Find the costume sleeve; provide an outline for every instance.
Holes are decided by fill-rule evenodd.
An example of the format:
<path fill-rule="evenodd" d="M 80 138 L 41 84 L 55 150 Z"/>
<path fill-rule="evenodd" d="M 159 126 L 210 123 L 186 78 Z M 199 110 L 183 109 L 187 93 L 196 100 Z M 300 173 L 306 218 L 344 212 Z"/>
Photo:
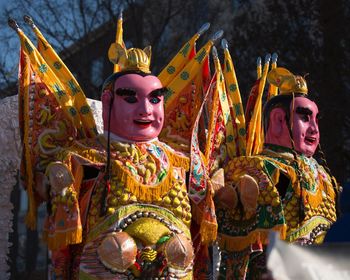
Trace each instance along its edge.
<path fill-rule="evenodd" d="M 44 240 L 47 242 L 49 250 L 51 250 L 55 276 L 66 278 L 70 264 L 70 254 L 69 245 L 78 244 L 82 242 L 82 225 L 78 200 L 80 188 L 83 176 L 83 168 L 71 153 L 66 153 L 60 160 L 49 164 L 46 170 L 46 174 L 50 182 L 50 198 L 51 210 L 45 222 L 44 229 Z"/>
<path fill-rule="evenodd" d="M 290 180 L 294 180 L 293 174 L 287 170 L 288 166 L 284 165 L 279 167 L 277 162 L 270 161 L 258 156 L 252 157 L 240 157 L 230 161 L 225 168 L 225 184 L 235 186 L 244 175 L 249 175 L 256 181 L 259 190 L 256 205 L 256 211 L 245 212 L 239 207 L 229 209 L 220 205 L 216 205 L 216 211 L 219 227 L 218 227 L 220 247 L 228 251 L 241 251 L 258 242 L 264 244 L 268 243 L 268 233 L 272 230 L 279 232 L 282 239 L 285 239 L 286 233 L 286 224 L 282 202 L 277 187 L 282 173 L 288 172 L 288 176 Z M 245 192 L 244 196 L 249 195 L 249 192 Z M 242 194 L 239 194 L 241 200 L 243 199 Z"/>

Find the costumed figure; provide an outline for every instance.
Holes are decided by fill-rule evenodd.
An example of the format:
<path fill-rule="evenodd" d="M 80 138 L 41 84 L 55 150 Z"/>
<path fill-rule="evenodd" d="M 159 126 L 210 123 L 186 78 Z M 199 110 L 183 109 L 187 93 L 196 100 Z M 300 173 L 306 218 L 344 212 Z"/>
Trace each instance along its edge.
<path fill-rule="evenodd" d="M 48 215 L 45 224 L 44 235 L 50 251 L 53 268 L 52 277 L 56 279 L 193 279 L 194 252 L 190 230 L 192 217 L 190 199 L 194 202 L 200 244 L 208 244 L 215 239 L 217 226 L 213 210 L 205 205 L 213 205 L 211 192 L 206 190 L 205 168 L 199 152 L 191 143 L 195 117 L 200 110 L 200 99 L 193 97 L 196 85 L 203 92 L 203 69 L 210 49 L 218 36 L 214 37 L 196 54 L 194 50 L 195 41 L 208 27 L 203 28 L 185 45 L 159 78 L 151 74 L 149 69 L 151 53 L 150 49 L 125 48 L 121 36 L 121 17 L 118 22 L 117 40 L 109 49 L 109 58 L 115 65 L 115 73 L 104 82 L 102 96 L 104 134 L 97 134 L 95 124 L 83 93 L 75 79 L 30 18 L 26 16 L 26 22 L 30 24 L 38 37 L 38 49 L 33 45 L 13 20 L 8 23 L 17 31 L 21 41 L 20 80 L 20 122 L 22 130 L 23 153 L 22 170 L 23 183 L 28 193 L 29 209 L 26 221 L 29 227 L 36 228 L 36 207 L 43 201 L 47 201 Z M 165 121 L 166 130 L 164 138 L 178 141 L 178 146 L 191 154 L 191 161 L 196 163 L 191 169 L 188 188 L 186 184 L 186 172 L 190 170 L 190 159 L 158 139 Z M 174 118 L 165 119 L 163 106 L 166 98 L 168 103 L 168 114 Z M 193 111 L 193 101 L 197 105 Z"/>
<path fill-rule="evenodd" d="M 340 188 L 335 179 L 331 174 L 322 156 L 320 163 L 313 157 L 317 149 L 321 156 L 322 152 L 319 143 L 320 135 L 318 125 L 318 106 L 308 96 L 307 84 L 303 77 L 294 75 L 286 69 L 274 67 L 267 75 L 269 57 L 265 64 L 263 73 L 251 93 L 246 112 L 246 121 L 250 124 L 259 119 L 257 110 L 261 110 L 261 85 L 266 77 L 270 84 L 268 100 L 264 107 L 264 131 L 255 128 L 256 137 L 252 137 L 254 131 L 248 128 L 246 156 L 237 157 L 229 161 L 225 168 L 225 187 L 216 191 L 216 211 L 218 222 L 218 237 L 221 253 L 220 279 L 261 279 L 266 271 L 266 263 L 263 251 L 268 241 L 268 235 L 271 230 L 279 232 L 281 239 L 294 243 L 305 245 L 318 244 L 322 242 L 327 231 L 337 218 L 337 198 L 339 194 Z M 265 138 L 264 145 L 259 144 L 264 134 Z M 254 143 L 249 145 L 249 139 L 254 139 Z"/>

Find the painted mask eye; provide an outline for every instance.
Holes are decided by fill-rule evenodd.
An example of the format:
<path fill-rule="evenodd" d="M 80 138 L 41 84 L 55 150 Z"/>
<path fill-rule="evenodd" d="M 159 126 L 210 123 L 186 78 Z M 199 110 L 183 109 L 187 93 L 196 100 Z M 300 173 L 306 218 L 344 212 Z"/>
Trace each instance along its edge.
<path fill-rule="evenodd" d="M 137 102 L 138 101 L 136 97 L 134 96 L 128 96 L 123 99 L 128 103 L 132 104 Z"/>
<path fill-rule="evenodd" d="M 157 104 L 162 100 L 158 97 L 151 97 L 150 99 L 150 103 L 155 104 Z"/>
<path fill-rule="evenodd" d="M 310 118 L 310 116 L 305 114 L 304 113 L 301 117 L 301 118 L 303 122 L 308 122 Z"/>
<path fill-rule="evenodd" d="M 119 96 L 123 97 L 124 100 L 128 103 L 136 103 L 138 101 L 136 97 L 136 92 L 134 90 L 125 88 L 118 88 L 115 93 Z"/>

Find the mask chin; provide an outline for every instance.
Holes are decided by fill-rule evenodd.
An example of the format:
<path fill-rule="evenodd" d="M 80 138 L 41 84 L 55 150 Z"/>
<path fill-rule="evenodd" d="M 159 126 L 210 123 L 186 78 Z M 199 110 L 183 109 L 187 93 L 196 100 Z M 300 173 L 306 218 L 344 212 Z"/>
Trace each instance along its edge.
<path fill-rule="evenodd" d="M 301 147 L 296 148 L 297 152 L 298 152 L 306 156 L 307 157 L 312 157 L 314 154 L 316 150 L 316 148 L 306 146 L 306 147 L 301 146 Z"/>
<path fill-rule="evenodd" d="M 129 137 L 128 141 L 129 140 L 137 142 L 146 142 L 151 140 L 155 138 L 155 137 L 140 136 L 137 136 L 133 137 Z"/>
<path fill-rule="evenodd" d="M 127 137 L 127 139 L 132 141 L 139 142 L 146 142 L 151 140 L 157 137 L 158 135 L 155 131 L 142 133 L 142 132 L 139 131 L 138 133 L 130 134 L 123 137 Z"/>

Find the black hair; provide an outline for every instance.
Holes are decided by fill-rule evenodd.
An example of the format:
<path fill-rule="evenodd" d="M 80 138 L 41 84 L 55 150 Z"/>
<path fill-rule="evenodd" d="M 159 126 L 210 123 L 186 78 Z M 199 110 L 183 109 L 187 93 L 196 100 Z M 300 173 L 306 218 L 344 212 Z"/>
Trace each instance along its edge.
<path fill-rule="evenodd" d="M 147 73 L 140 71 L 130 70 L 132 71 L 126 71 L 118 72 L 114 73 L 107 78 L 104 82 L 102 86 L 102 89 L 101 94 L 107 89 L 109 89 L 113 91 L 114 84 L 117 79 L 125 75 L 130 74 L 135 74 L 139 75 L 143 77 L 153 75 L 152 73 Z"/>
<path fill-rule="evenodd" d="M 280 108 L 284 111 L 286 115 L 286 120 L 289 128 L 290 126 L 290 106 L 292 102 L 293 98 L 298 97 L 304 97 L 309 99 L 308 97 L 300 93 L 294 93 L 293 97 L 293 94 L 284 94 L 278 95 L 273 97 L 265 103 L 263 110 L 263 116 L 264 132 L 266 133 L 269 126 L 270 112 L 275 108 Z"/>
<path fill-rule="evenodd" d="M 321 147 L 321 145 L 319 142 L 316 156 L 318 161 L 320 165 L 322 165 L 331 178 L 331 182 L 333 189 L 335 193 L 335 207 L 337 218 L 338 218 L 342 215 L 340 207 L 340 201 L 341 187 L 337 182 L 333 175 L 332 174 L 327 162 L 326 159 L 325 155 Z"/>
<path fill-rule="evenodd" d="M 292 134 L 290 120 L 291 111 L 290 106 L 292 102 L 295 97 L 305 96 L 299 93 L 292 93 L 294 94 L 282 95 L 278 95 L 272 98 L 265 103 L 263 110 L 263 116 L 264 132 L 266 133 L 269 126 L 270 115 L 271 111 L 275 108 L 281 108 L 285 113 L 285 118 L 287 125 L 290 139 L 292 147 L 293 161 L 295 168 L 296 173 L 299 183 L 302 179 L 301 173 L 301 169 L 299 163 L 297 159 L 297 153 L 296 153 Z M 299 222 L 303 221 L 305 217 L 305 206 L 303 200 L 303 191 L 302 184 L 300 184 L 299 210 Z"/>
<path fill-rule="evenodd" d="M 314 101 L 313 99 L 308 96 L 298 93 L 283 95 L 278 95 L 272 98 L 264 104 L 263 113 L 264 132 L 266 133 L 269 125 L 270 113 L 275 108 L 281 108 L 285 112 L 286 116 L 286 121 L 290 136 L 291 140 L 294 159 L 296 166 L 296 170 L 299 181 L 301 178 L 301 172 L 302 172 L 296 159 L 297 155 L 295 151 L 294 143 L 291 130 L 290 121 L 290 112 L 291 114 L 290 106 L 292 102 L 293 98 L 299 97 L 303 97 L 308 99 Z M 320 144 L 319 145 L 315 155 L 319 164 L 324 167 L 324 168 L 331 177 L 331 183 L 336 194 L 335 205 L 337 216 L 340 216 L 339 198 L 340 196 L 339 191 L 339 187 L 332 174 L 329 168 Z M 305 216 L 304 210 L 304 206 L 301 198 L 302 196 L 302 188 L 299 203 L 299 218 L 301 222 Z"/>
<path fill-rule="evenodd" d="M 110 190 L 111 169 L 110 158 L 110 130 L 111 118 L 111 114 L 114 98 L 114 94 L 113 94 L 109 104 L 108 113 L 108 120 L 107 149 L 107 159 L 105 169 L 104 180 L 106 185 L 102 192 L 101 203 L 100 216 L 104 216 L 107 212 L 107 197 Z M 124 71 L 120 72 L 114 73 L 107 78 L 103 84 L 102 89 L 102 94 L 106 89 L 110 89 L 114 93 L 114 84 L 117 79 L 125 75 L 130 74 L 136 74 L 145 77 L 153 74 L 140 71 Z"/>

